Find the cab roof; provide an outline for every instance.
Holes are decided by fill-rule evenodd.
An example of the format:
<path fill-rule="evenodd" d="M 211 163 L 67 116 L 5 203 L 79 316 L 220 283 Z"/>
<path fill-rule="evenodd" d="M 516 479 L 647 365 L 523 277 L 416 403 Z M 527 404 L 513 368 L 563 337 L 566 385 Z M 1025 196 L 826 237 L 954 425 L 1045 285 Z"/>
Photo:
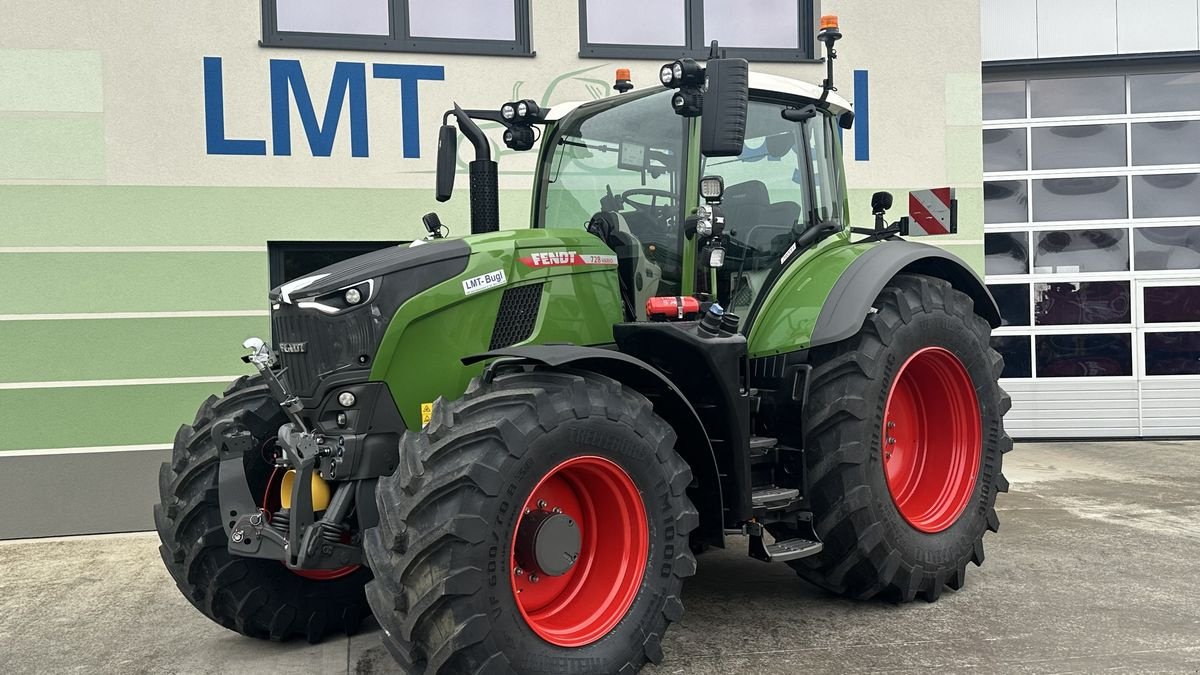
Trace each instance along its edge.
<path fill-rule="evenodd" d="M 751 71 L 749 78 L 749 89 L 754 90 L 796 96 L 814 100 L 819 100 L 823 89 L 819 86 L 803 81 L 766 73 Z M 827 99 L 831 110 L 837 114 L 843 113 L 851 110 L 851 105 L 842 97 L 835 92 L 831 92 Z"/>
<path fill-rule="evenodd" d="M 751 71 L 749 78 L 749 90 L 766 93 L 781 94 L 791 97 L 798 97 L 814 101 L 819 100 L 822 92 L 821 87 L 804 81 L 761 72 Z M 559 121 L 580 106 L 591 101 L 574 101 L 554 105 L 546 112 L 546 121 Z M 839 115 L 852 109 L 851 104 L 835 92 L 831 92 L 827 99 L 831 111 Z M 661 88 L 660 84 L 655 88 Z"/>

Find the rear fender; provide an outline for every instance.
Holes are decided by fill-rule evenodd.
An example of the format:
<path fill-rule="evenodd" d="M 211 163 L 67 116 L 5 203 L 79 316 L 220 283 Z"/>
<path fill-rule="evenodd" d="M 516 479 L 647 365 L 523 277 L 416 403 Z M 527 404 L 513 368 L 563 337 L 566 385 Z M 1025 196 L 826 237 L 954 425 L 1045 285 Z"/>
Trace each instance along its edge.
<path fill-rule="evenodd" d="M 724 548 L 724 518 L 722 490 L 715 455 L 699 416 L 680 390 L 650 365 L 629 355 L 607 349 L 569 345 L 528 345 L 495 350 L 462 358 L 463 364 L 468 365 L 491 359 L 504 358 L 506 363 L 523 362 L 543 365 L 554 368 L 569 367 L 592 372 L 617 380 L 654 401 L 654 411 L 670 424 L 679 438 L 675 449 L 691 467 L 694 477 L 693 487 L 689 487 L 689 496 L 700 512 L 700 524 L 695 534 L 705 543 Z M 489 376 L 489 368 L 484 371 L 484 378 Z"/>
<path fill-rule="evenodd" d="M 975 312 L 995 327 L 1000 323 L 999 310 L 980 277 L 959 258 L 937 247 L 903 240 L 890 240 L 881 242 L 832 245 L 818 249 L 785 269 L 781 277 L 767 292 L 767 296 L 751 315 L 748 340 L 750 358 L 760 358 L 836 342 L 854 335 L 860 328 L 878 294 L 899 273 L 923 274 L 943 279 L 972 298 Z"/>
<path fill-rule="evenodd" d="M 829 293 L 814 326 L 810 347 L 833 343 L 849 338 L 858 332 L 879 293 L 898 274 L 906 273 L 927 275 L 945 280 L 958 290 L 967 294 L 974 301 L 974 312 L 984 318 L 994 328 L 1000 326 L 1000 315 L 997 305 L 979 276 L 958 257 L 937 247 L 908 241 L 883 242 L 865 252 L 846 268 Z"/>

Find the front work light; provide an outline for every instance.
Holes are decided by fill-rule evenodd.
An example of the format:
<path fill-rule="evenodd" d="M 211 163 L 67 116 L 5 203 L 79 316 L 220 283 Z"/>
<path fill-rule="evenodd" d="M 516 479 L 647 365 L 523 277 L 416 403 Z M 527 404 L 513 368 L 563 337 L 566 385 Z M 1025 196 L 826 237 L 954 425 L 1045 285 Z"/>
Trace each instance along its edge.
<path fill-rule="evenodd" d="M 713 234 L 713 214 L 711 208 L 706 205 L 701 205 L 696 208 L 696 231 L 699 235 L 707 237 Z"/>
<path fill-rule="evenodd" d="M 705 69 L 693 59 L 685 58 L 663 65 L 660 70 L 660 80 L 664 86 L 671 88 L 692 87 L 698 87 L 704 84 Z"/>
<path fill-rule="evenodd" d="M 503 134 L 503 139 L 507 147 L 514 150 L 523 151 L 531 149 L 536 141 L 536 136 L 532 127 L 519 125 L 515 125 L 510 128 L 505 130 Z"/>
<path fill-rule="evenodd" d="M 706 202 L 719 202 L 723 196 L 724 185 L 722 177 L 718 176 L 706 176 L 702 178 L 700 188 L 701 195 Z"/>
<path fill-rule="evenodd" d="M 661 67 L 660 72 L 660 81 L 665 86 L 674 88 L 678 86 L 675 78 L 673 74 L 672 64 L 666 64 Z"/>
<path fill-rule="evenodd" d="M 697 117 L 701 115 L 702 111 L 702 96 L 699 91 L 694 88 L 690 88 L 681 90 L 673 95 L 671 103 L 673 108 L 677 114 L 687 117 Z"/>

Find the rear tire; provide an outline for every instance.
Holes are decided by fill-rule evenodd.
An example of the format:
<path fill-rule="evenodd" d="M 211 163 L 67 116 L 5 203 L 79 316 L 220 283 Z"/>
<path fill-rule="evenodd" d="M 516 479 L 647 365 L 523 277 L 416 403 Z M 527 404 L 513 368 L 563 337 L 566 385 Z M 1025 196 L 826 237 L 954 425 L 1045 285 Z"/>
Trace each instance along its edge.
<path fill-rule="evenodd" d="M 261 455 L 286 419 L 279 405 L 273 400 L 260 377 L 243 377 L 232 383 L 221 398 L 212 395 L 199 409 L 193 424 L 181 426 L 175 437 L 172 461 L 163 464 L 159 472 L 160 503 L 154 506 L 154 517 L 160 540 L 160 554 L 181 592 L 201 612 L 220 625 L 251 637 L 281 641 L 298 635 L 314 643 L 333 632 L 355 633 L 368 610 L 363 589 L 371 574 L 365 566 L 345 576 L 330 580 L 312 580 L 291 571 L 281 562 L 230 555 L 218 496 L 218 446 L 210 434 L 215 421 L 236 416 L 257 440 L 244 462 L 252 494 L 259 495 L 267 488 L 273 467 Z"/>
<path fill-rule="evenodd" d="M 668 624 L 682 616 L 682 579 L 695 573 L 695 562 L 688 545 L 689 533 L 698 525 L 698 514 L 685 494 L 692 471 L 674 450 L 675 434 L 643 397 L 615 381 L 592 373 L 518 369 L 500 374 L 487 384 L 475 379 L 460 401 L 436 401 L 431 421 L 422 432 L 404 434 L 400 465 L 393 476 L 381 478 L 377 495 L 381 524 L 366 532 L 366 554 L 376 576 L 366 593 L 384 633 L 383 642 L 407 673 L 631 673 L 662 658 L 661 640 Z M 543 514 L 561 503 L 565 514 L 576 518 L 583 541 L 573 568 L 558 575 L 544 573 L 539 585 L 530 585 L 532 569 L 518 574 L 520 545 L 514 533 L 529 520 L 524 507 Z M 590 485 L 578 475 L 565 481 L 567 488 L 541 496 L 549 480 L 582 463 L 604 468 L 598 482 L 621 488 L 612 493 L 619 508 L 588 508 Z M 609 569 L 602 556 L 615 553 L 623 562 L 611 569 L 615 582 L 591 586 L 601 597 L 626 595 L 626 601 L 605 605 L 603 600 L 581 602 L 597 572 Z M 614 510 L 642 516 L 642 523 L 627 519 L 628 529 L 601 518 Z M 553 589 L 549 602 L 530 595 Z M 577 582 L 578 593 L 554 590 Z M 588 530 L 598 533 L 589 545 Z"/>
<path fill-rule="evenodd" d="M 881 595 L 895 601 L 937 600 L 945 586 L 957 590 L 965 584 L 967 562 L 983 564 L 983 535 L 1000 527 L 994 506 L 997 493 L 1009 490 L 1001 471 L 1002 455 L 1013 447 L 1001 424 L 1011 402 L 998 384 L 1004 361 L 989 345 L 990 326 L 974 312 L 972 300 L 941 279 L 907 274 L 896 276 L 880 294 L 858 334 L 842 342 L 813 349 L 811 385 L 806 412 L 806 455 L 816 530 L 826 546 L 819 555 L 790 563 L 802 578 L 830 591 L 861 599 Z M 916 460 L 928 468 L 925 474 L 892 464 L 893 450 L 904 446 L 928 442 L 929 452 Z M 895 417 L 908 420 L 908 438 L 886 430 Z M 898 414 L 893 392 L 898 400 L 907 397 L 907 415 Z M 923 362 L 926 373 L 914 378 L 915 371 Z M 954 377 L 963 377 L 957 390 Z"/>

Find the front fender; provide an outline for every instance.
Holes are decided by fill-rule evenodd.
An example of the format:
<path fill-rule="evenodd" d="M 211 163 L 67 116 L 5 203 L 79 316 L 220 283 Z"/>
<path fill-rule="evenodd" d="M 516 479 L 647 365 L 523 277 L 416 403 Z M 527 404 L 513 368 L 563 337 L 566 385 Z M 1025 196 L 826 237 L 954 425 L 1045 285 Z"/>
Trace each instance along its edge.
<path fill-rule="evenodd" d="M 715 455 L 700 417 L 684 395 L 673 383 L 650 365 L 630 355 L 608 349 L 561 344 L 557 345 L 528 345 L 499 349 L 466 357 L 461 360 L 467 366 L 491 359 L 505 359 L 511 361 L 534 363 L 554 368 L 569 367 L 592 372 L 612 378 L 653 400 L 655 412 L 665 419 L 675 431 L 678 438 L 676 449 L 693 470 L 694 480 L 689 495 L 700 512 L 700 525 L 696 533 L 704 542 L 717 547 L 724 547 L 724 504 L 720 478 Z M 485 369 L 483 377 L 490 377 L 489 369 Z"/>

